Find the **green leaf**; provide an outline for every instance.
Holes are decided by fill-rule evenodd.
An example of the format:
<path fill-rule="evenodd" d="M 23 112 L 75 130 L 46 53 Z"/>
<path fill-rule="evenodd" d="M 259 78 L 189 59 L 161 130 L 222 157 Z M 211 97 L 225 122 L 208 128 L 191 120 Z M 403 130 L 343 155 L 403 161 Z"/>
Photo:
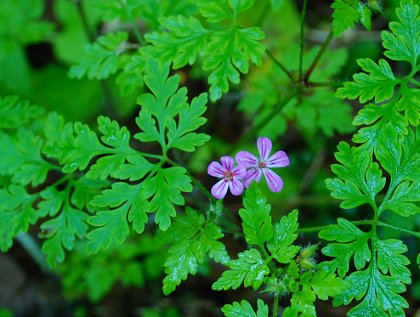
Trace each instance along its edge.
<path fill-rule="evenodd" d="M 21 232 L 25 232 L 29 230 L 29 225 L 33 224 L 37 221 L 39 216 L 34 209 L 33 205 L 38 196 L 32 195 L 27 192 L 23 186 L 11 185 L 9 187 L 0 189 L 0 251 L 5 252 L 13 245 L 13 238 Z"/>
<path fill-rule="evenodd" d="M 328 189 L 332 191 L 331 196 L 337 199 L 343 200 L 340 206 L 345 209 L 352 208 L 368 203 L 373 206 L 375 203 L 375 196 L 385 187 L 385 182 L 378 164 L 374 162 L 370 162 L 370 157 L 365 155 L 358 154 L 355 148 L 351 148 L 346 142 L 341 142 L 338 146 L 339 151 L 335 155 L 336 159 L 342 164 L 333 164 L 331 167 L 332 171 L 340 178 L 327 179 L 326 184 Z"/>
<path fill-rule="evenodd" d="M 242 220 L 242 226 L 245 237 L 248 244 L 262 246 L 273 236 L 273 226 L 271 222 L 271 216 L 270 214 L 271 206 L 266 203 L 266 199 L 262 194 L 261 190 L 255 185 L 252 185 L 246 192 L 243 200 L 244 208 L 239 210 L 239 214 Z"/>
<path fill-rule="evenodd" d="M 339 243 L 330 243 L 321 250 L 323 254 L 335 258 L 335 259 L 321 263 L 319 266 L 329 272 L 338 271 L 339 276 L 344 277 L 349 270 L 349 263 L 352 256 L 354 256 L 354 264 L 357 270 L 364 268 L 371 258 L 371 252 L 369 248 L 368 241 L 371 237 L 371 233 L 363 232 L 350 222 L 342 218 L 337 218 L 338 225 L 330 225 L 319 233 L 319 238 L 331 241 L 336 241 Z"/>
<path fill-rule="evenodd" d="M 163 280 L 163 292 L 167 295 L 173 292 L 182 280 L 186 280 L 189 274 L 195 275 L 197 271 L 198 266 L 204 262 L 206 255 L 220 263 L 227 263 L 229 257 L 223 244 L 218 240 L 222 238 L 223 234 L 220 229 L 213 222 L 206 222 L 203 215 L 199 214 L 194 210 L 187 208 L 185 215 L 178 216 L 173 224 L 167 234 L 171 242 L 171 246 L 169 250 L 169 256 L 165 262 L 165 272 L 167 275 Z"/>
<path fill-rule="evenodd" d="M 242 29 L 234 28 L 231 30 L 217 32 L 212 35 L 203 53 L 206 57 L 203 66 L 204 70 L 210 71 L 208 82 L 210 85 L 210 97 L 213 102 L 220 99 L 223 93 L 226 93 L 229 89 L 229 81 L 237 85 L 240 81 L 240 73 L 247 74 L 249 69 L 249 59 L 255 64 L 260 65 L 262 61 L 262 55 L 264 51 L 264 47 L 260 42 L 265 36 L 263 32 L 256 27 Z"/>
<path fill-rule="evenodd" d="M 145 196 L 147 198 L 154 196 L 150 201 L 149 212 L 156 212 L 155 219 L 156 223 L 159 224 L 159 228 L 164 231 L 168 229 L 171 224 L 171 218 L 177 214 L 174 205 L 184 206 L 185 202 L 184 197 L 180 194 L 183 192 L 192 192 L 191 179 L 186 174 L 186 169 L 179 167 L 170 167 L 164 169 L 162 168 L 158 170 L 155 176 L 147 180 L 143 183 Z"/>
<path fill-rule="evenodd" d="M 43 183 L 45 180 L 49 171 L 55 167 L 43 159 L 41 155 L 42 139 L 31 132 L 23 128 L 19 128 L 17 138 L 12 138 L 8 135 L 0 132 L 0 175 L 12 175 L 12 181 L 23 185 L 32 184 L 32 186 L 37 186 Z"/>
<path fill-rule="evenodd" d="M 238 317 L 242 316 L 251 317 L 269 317 L 269 309 L 267 305 L 259 298 L 257 302 L 258 304 L 258 308 L 256 314 L 255 312 L 250 304 L 246 300 L 242 300 L 241 303 L 235 302 L 231 305 L 227 304 L 223 306 L 222 311 L 226 317 Z"/>
<path fill-rule="evenodd" d="M 5 129 L 9 130 L 15 129 L 20 126 L 25 126 L 29 125 L 33 122 L 38 120 L 44 116 L 45 112 L 43 108 L 31 105 L 28 101 L 23 101 L 17 96 L 8 96 L 0 99 L 0 129 Z"/>
<path fill-rule="evenodd" d="M 180 68 L 188 64 L 194 64 L 197 58 L 201 57 L 203 61 L 203 69 L 209 71 L 210 97 L 212 101 L 216 101 L 229 90 L 229 82 L 236 84 L 240 82 L 240 73 L 245 74 L 249 71 L 249 61 L 257 65 L 261 65 L 264 47 L 260 42 L 265 36 L 259 27 L 240 28 L 236 20 L 238 14 L 252 6 L 253 1 L 233 1 L 220 0 L 210 2 L 201 0 L 197 3 L 201 13 L 210 23 L 220 23 L 224 20 L 228 20 L 227 25 L 221 23 L 220 27 L 208 28 L 204 27 L 198 19 L 191 17 L 187 18 L 182 16 L 170 17 L 162 21 L 166 32 L 155 32 L 149 33 L 144 37 L 154 46 L 144 48 L 145 55 L 159 56 L 163 62 L 173 61 L 175 68 Z"/>
<path fill-rule="evenodd" d="M 207 98 L 205 94 L 193 99 L 190 106 L 187 104 L 187 88 L 182 88 L 178 89 L 179 80 L 179 76 L 171 76 L 168 78 L 169 70 L 168 65 L 161 66 L 157 60 L 149 60 L 146 66 L 146 74 L 144 78 L 145 82 L 152 93 L 143 94 L 138 98 L 138 102 L 142 107 L 139 116 L 135 121 L 142 131 L 134 136 L 144 142 L 151 142 L 155 141 L 160 143 L 164 154 L 171 148 L 177 148 L 186 151 L 192 151 L 197 147 L 209 140 L 208 135 L 192 132 L 206 122 L 205 118 L 201 117 L 205 110 L 205 105 Z M 178 123 L 174 120 L 178 116 Z"/>
<path fill-rule="evenodd" d="M 396 11 L 398 18 L 400 22 L 393 21 L 389 25 L 391 32 L 386 31 L 382 32 L 383 47 L 387 50 L 383 53 L 389 58 L 398 61 L 406 61 L 411 63 L 414 70 L 418 64 L 418 58 L 420 54 L 419 36 L 420 32 L 420 17 L 418 16 L 419 6 L 415 4 L 414 5 L 412 0 L 407 1 L 401 1 L 400 6 Z"/>
<path fill-rule="evenodd" d="M 348 316 L 356 317 L 369 316 L 388 316 L 387 312 L 392 316 L 405 316 L 403 308 L 408 308 L 408 304 L 404 298 L 398 294 L 405 291 L 405 286 L 396 278 L 384 275 L 377 270 L 374 265 L 365 270 L 352 273 L 346 280 L 350 285 L 347 289 L 334 299 L 333 306 L 346 305 L 354 299 L 359 300 L 364 297 L 363 301 L 358 305 L 354 307 L 349 311 Z"/>
<path fill-rule="evenodd" d="M 114 183 L 111 188 L 104 191 L 101 195 L 95 196 L 91 203 L 91 205 L 101 208 L 99 211 L 88 219 L 88 223 L 98 228 L 96 228 L 89 232 L 87 236 L 90 241 L 88 243 L 88 253 L 97 253 L 100 248 L 107 249 L 114 241 L 120 244 L 124 242 L 129 232 L 128 221 L 132 223 L 134 230 L 139 234 L 144 231 L 145 225 L 148 220 L 147 212 L 149 212 L 149 204 L 144 193 L 143 185 L 141 183 L 137 185 L 132 185 L 125 183 Z"/>
<path fill-rule="evenodd" d="M 379 145 L 376 155 L 384 169 L 390 174 L 392 187 L 390 190 L 395 189 L 392 193 L 392 196 L 380 206 L 381 210 L 390 210 L 405 217 L 419 213 L 419 207 L 415 203 L 420 200 L 419 190 L 420 184 L 419 180 L 420 172 L 420 154 L 418 150 L 419 142 L 415 140 L 414 133 L 410 130 L 406 136 L 399 135 L 389 123 L 384 130 L 379 140 Z"/>
<path fill-rule="evenodd" d="M 340 87 L 337 91 L 337 97 L 353 99 L 359 98 L 359 103 L 364 103 L 374 98 L 376 103 L 379 103 L 387 100 L 393 97 L 395 87 L 400 81 L 396 79 L 389 64 L 384 59 L 380 59 L 378 64 L 368 58 L 363 59 L 358 59 L 357 62 L 366 73 L 358 73 L 353 76 L 353 82 L 346 82 L 343 87 Z"/>
<path fill-rule="evenodd" d="M 79 64 L 72 66 L 69 71 L 69 76 L 72 78 L 76 78 L 80 79 L 86 75 L 90 79 L 104 79 L 115 73 L 119 67 L 119 55 L 123 53 L 125 49 L 126 42 L 128 38 L 128 33 L 124 32 L 118 32 L 116 33 L 109 33 L 98 38 L 97 41 L 92 44 L 87 44 L 85 47 L 85 54 Z"/>
<path fill-rule="evenodd" d="M 322 300 L 326 300 L 330 297 L 334 297 L 341 293 L 341 292 L 347 288 L 347 283 L 338 277 L 334 274 L 323 270 L 318 270 L 311 278 L 309 284 L 317 298 Z"/>
<path fill-rule="evenodd" d="M 333 20 L 332 27 L 335 37 L 339 36 L 347 29 L 354 27 L 355 23 L 360 22 L 369 30 L 371 25 L 371 13 L 370 8 L 360 1 L 356 0 L 335 0 L 331 6 L 334 11 L 332 15 Z"/>
<path fill-rule="evenodd" d="M 173 67 L 176 69 L 183 67 L 188 64 L 191 65 L 195 64 L 198 55 L 200 55 L 206 44 L 210 34 L 214 31 L 204 28 L 199 20 L 193 17 L 186 17 L 178 15 L 180 16 L 172 16 L 162 20 L 162 27 L 169 31 L 165 32 L 153 32 L 145 35 L 145 39 L 154 46 L 151 48 L 146 48 L 146 52 L 151 49 L 150 53 L 155 54 L 163 61 L 173 61 Z"/>
<path fill-rule="evenodd" d="M 88 1 L 88 5 L 92 7 L 101 18 L 106 21 L 110 21 L 118 19 L 124 22 L 135 20 L 137 17 L 142 16 L 142 3 L 138 1 L 134 0 L 120 0 L 114 1 L 94 0 Z"/>
<path fill-rule="evenodd" d="M 270 273 L 270 271 L 267 265 L 263 260 L 258 250 L 254 249 L 250 249 L 238 254 L 238 260 L 231 260 L 227 265 L 230 269 L 224 272 L 220 278 L 212 285 L 212 289 L 217 290 L 226 290 L 231 288 L 234 290 L 238 288 L 243 283 L 245 287 L 252 286 L 255 291 L 260 288 L 264 281 L 264 277 Z"/>
<path fill-rule="evenodd" d="M 110 155 L 100 157 L 90 168 L 86 176 L 87 178 L 96 179 L 96 178 L 105 179 L 110 176 L 117 178 L 136 180 L 140 179 L 150 171 L 153 165 L 150 163 L 137 152 L 130 147 L 130 134 L 127 128 L 125 127 L 120 128 L 116 121 L 112 121 L 106 117 L 100 116 L 98 119 L 98 128 L 102 135 L 101 140 L 105 147 L 102 147 L 102 153 Z M 131 164 L 125 164 L 127 160 Z"/>
<path fill-rule="evenodd" d="M 371 157 L 372 152 L 378 150 L 380 136 L 385 126 L 390 123 L 399 134 L 407 134 L 407 119 L 399 113 L 392 102 L 381 106 L 379 106 L 372 104 L 368 105 L 362 109 L 354 119 L 354 124 L 359 125 L 366 124 L 370 126 L 360 128 L 353 138 L 354 142 L 361 144 L 357 149 L 360 155 Z"/>
<path fill-rule="evenodd" d="M 298 210 L 295 209 L 287 215 L 282 217 L 279 222 L 274 225 L 274 230 L 271 241 L 267 242 L 267 247 L 270 252 L 279 263 L 288 264 L 300 250 L 299 246 L 292 245 L 297 238 L 298 220 Z"/>
<path fill-rule="evenodd" d="M 85 237 L 89 226 L 85 223 L 88 216 L 85 212 L 73 208 L 67 203 L 65 203 L 63 208 L 58 216 L 45 222 L 41 225 L 41 229 L 43 232 L 43 236 L 47 238 L 42 247 L 42 252 L 47 255 L 47 261 L 52 268 L 57 263 L 63 262 L 65 257 L 64 248 L 70 251 L 74 248 L 76 237 L 81 238 Z"/>
<path fill-rule="evenodd" d="M 401 254 L 407 252 L 407 248 L 402 241 L 394 239 L 390 239 L 386 240 L 378 240 L 378 267 L 384 275 L 389 272 L 391 276 L 396 278 L 400 281 L 406 284 L 411 284 L 411 274 L 410 270 L 406 266 L 411 263 L 406 256 Z"/>
<path fill-rule="evenodd" d="M 120 91 L 123 96 L 138 93 L 144 85 L 143 74 L 144 67 L 145 65 L 144 56 L 140 54 L 140 50 L 130 56 L 125 56 L 121 58 L 121 67 L 122 71 L 117 75 L 116 80 L 116 84 L 120 87 Z"/>

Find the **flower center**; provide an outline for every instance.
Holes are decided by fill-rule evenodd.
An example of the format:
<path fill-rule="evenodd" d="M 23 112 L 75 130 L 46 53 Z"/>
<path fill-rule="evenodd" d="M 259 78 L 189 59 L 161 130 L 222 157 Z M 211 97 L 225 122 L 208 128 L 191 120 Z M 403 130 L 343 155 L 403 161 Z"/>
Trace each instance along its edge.
<path fill-rule="evenodd" d="M 261 168 L 266 168 L 267 167 L 267 163 L 264 161 L 260 160 L 258 164 L 258 167 Z"/>
<path fill-rule="evenodd" d="M 225 172 L 223 178 L 226 181 L 224 182 L 232 181 L 234 176 L 232 172 L 232 171 L 229 170 Z"/>

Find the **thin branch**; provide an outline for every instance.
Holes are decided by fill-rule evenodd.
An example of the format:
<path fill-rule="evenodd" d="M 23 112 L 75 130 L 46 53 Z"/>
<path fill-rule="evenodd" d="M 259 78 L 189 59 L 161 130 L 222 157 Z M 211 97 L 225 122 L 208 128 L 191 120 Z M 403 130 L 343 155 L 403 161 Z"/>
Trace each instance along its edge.
<path fill-rule="evenodd" d="M 290 71 L 276 58 L 268 48 L 266 48 L 266 53 L 267 55 L 274 63 L 276 65 L 287 75 L 291 82 L 294 82 L 294 79 Z"/>
<path fill-rule="evenodd" d="M 307 0 L 304 0 L 303 2 L 303 6 L 300 19 L 300 47 L 299 66 L 299 78 L 300 82 L 302 80 L 303 66 L 303 60 L 304 40 L 304 26 L 305 18 L 306 14 Z"/>
<path fill-rule="evenodd" d="M 320 59 L 324 53 L 326 49 L 331 41 L 333 37 L 333 33 L 331 29 L 325 40 L 312 63 L 311 64 L 307 71 L 302 79 L 306 83 L 308 82 L 310 77 L 312 73 L 316 67 Z"/>
<path fill-rule="evenodd" d="M 413 231 L 398 227 L 379 221 L 378 224 L 379 226 L 387 228 L 398 231 L 405 233 L 406 233 L 420 239 L 420 232 L 417 232 Z"/>

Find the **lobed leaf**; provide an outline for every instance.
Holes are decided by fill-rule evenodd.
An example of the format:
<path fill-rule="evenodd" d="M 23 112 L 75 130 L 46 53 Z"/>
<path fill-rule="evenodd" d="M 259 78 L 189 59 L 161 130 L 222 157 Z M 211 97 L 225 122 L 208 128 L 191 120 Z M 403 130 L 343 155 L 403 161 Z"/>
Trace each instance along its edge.
<path fill-rule="evenodd" d="M 207 135 L 193 132 L 205 123 L 206 119 L 200 116 L 206 111 L 205 105 L 207 101 L 206 95 L 202 94 L 192 100 L 191 105 L 187 104 L 186 88 L 182 88 L 178 89 L 179 80 L 179 76 L 172 76 L 168 77 L 169 71 L 168 65 L 160 66 L 157 60 L 150 60 L 146 67 L 145 81 L 152 93 L 143 94 L 138 99 L 138 103 L 142 105 L 142 108 L 136 122 L 142 131 L 134 136 L 144 142 L 158 142 L 161 146 L 163 153 L 165 153 L 171 148 L 177 148 L 186 151 L 192 151 L 209 140 Z M 178 123 L 174 120 L 178 116 Z"/>
<path fill-rule="evenodd" d="M 219 241 L 223 236 L 223 234 L 218 226 L 211 222 L 206 222 L 203 215 L 199 214 L 194 210 L 187 208 L 184 215 L 177 217 L 167 234 L 171 241 L 171 246 L 169 249 L 169 256 L 165 262 L 165 273 L 167 274 L 163 280 L 163 292 L 167 295 L 173 292 L 183 279 L 185 281 L 189 274 L 195 275 L 197 271 L 198 265 L 203 263 L 206 255 L 220 263 L 227 263 L 229 257 L 223 244 Z"/>
<path fill-rule="evenodd" d="M 245 300 L 243 300 L 239 303 L 235 301 L 232 305 L 228 304 L 222 307 L 222 311 L 226 317 L 232 317 L 244 316 L 251 317 L 269 317 L 269 309 L 267 305 L 260 299 L 258 299 L 257 304 L 258 305 L 256 314 L 255 312 L 250 304 Z"/>
<path fill-rule="evenodd" d="M 340 206 L 345 209 L 357 207 L 366 203 L 374 205 L 376 195 L 385 187 L 385 182 L 378 164 L 374 162 L 370 162 L 370 157 L 358 153 L 356 149 L 350 147 L 346 142 L 341 142 L 338 146 L 339 152 L 336 153 L 336 158 L 341 164 L 333 164 L 331 167 L 332 171 L 340 178 L 328 179 L 326 181 L 327 188 L 332 191 L 332 197 L 343 200 Z"/>
<path fill-rule="evenodd" d="M 69 71 L 69 76 L 72 78 L 77 78 L 79 79 L 86 76 L 90 79 L 97 79 L 99 80 L 107 78 L 116 72 L 120 66 L 119 63 L 119 56 L 124 52 L 126 43 L 128 36 L 128 32 L 119 32 L 115 33 L 109 33 L 98 38 L 96 42 L 85 45 L 85 54 L 78 64 L 71 67 Z"/>
<path fill-rule="evenodd" d="M 38 220 L 39 216 L 34 209 L 33 205 L 37 198 L 37 195 L 32 195 L 28 193 L 24 187 L 16 185 L 11 185 L 6 188 L 1 188 L 0 191 L 0 250 L 5 253 L 13 245 L 13 240 L 19 233 L 28 231 L 29 225 L 33 224 Z"/>
<path fill-rule="evenodd" d="M 241 286 L 243 282 L 245 287 L 252 286 L 254 290 L 259 289 L 264 281 L 264 277 L 270 273 L 270 271 L 267 265 L 262 258 L 258 250 L 254 249 L 250 249 L 238 254 L 238 260 L 231 260 L 227 265 L 230 269 L 224 272 L 220 278 L 212 285 L 212 289 L 217 290 L 226 290 L 231 288 L 234 290 Z"/>
<path fill-rule="evenodd" d="M 248 244 L 253 245 L 263 246 L 265 242 L 269 241 L 273 235 L 273 226 L 271 222 L 271 216 L 270 214 L 271 206 L 266 203 L 266 199 L 262 194 L 261 190 L 257 186 L 253 185 L 246 192 L 243 200 L 244 208 L 239 209 L 239 214 L 242 220 L 242 226 L 245 237 Z M 278 234 L 277 238 L 282 239 Z M 286 235 L 286 232 L 282 233 Z"/>
<path fill-rule="evenodd" d="M 398 61 L 405 61 L 410 62 L 414 70 L 418 64 L 420 53 L 420 17 L 418 14 L 420 7 L 411 0 L 406 0 L 400 2 L 400 7 L 396 9 L 397 16 L 400 21 L 396 21 L 390 22 L 389 27 L 392 32 L 386 31 L 382 32 L 382 44 L 385 49 L 384 55 L 391 59 Z"/>

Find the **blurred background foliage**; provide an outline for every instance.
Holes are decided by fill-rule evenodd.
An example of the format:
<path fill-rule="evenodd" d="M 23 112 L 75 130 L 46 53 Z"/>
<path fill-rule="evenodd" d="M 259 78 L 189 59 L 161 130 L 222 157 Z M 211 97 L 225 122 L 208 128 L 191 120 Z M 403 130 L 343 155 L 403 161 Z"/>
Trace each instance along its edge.
<path fill-rule="evenodd" d="M 301 228 L 333 223 L 338 216 L 356 220 L 364 219 L 366 210 L 362 207 L 339 212 L 338 202 L 330 197 L 323 181 L 330 175 L 329 165 L 334 162 L 333 153 L 339 140 L 349 140 L 354 128 L 350 122 L 360 106 L 355 102 L 349 104 L 334 96 L 335 89 L 359 70 L 355 59 L 365 57 L 377 60 L 380 54 L 380 33 L 395 16 L 396 0 L 384 1 L 384 12 L 373 16 L 371 32 L 358 27 L 333 40 L 310 79 L 319 84 L 305 89 L 287 100 L 293 88 L 287 75 L 265 54 L 263 66 L 254 68 L 219 101 L 208 105 L 206 131 L 213 139 L 190 156 L 179 159 L 209 189 L 212 181 L 206 176 L 206 169 L 209 162 L 241 148 L 255 152 L 255 141 L 258 136 L 272 137 L 275 150 L 284 149 L 289 155 L 292 165 L 280 172 L 285 184 L 282 193 L 266 192 L 275 219 L 295 208 L 300 208 Z M 145 0 L 117 14 L 119 1 L 85 0 L 0 0 L 0 96 L 17 95 L 49 111 L 58 111 L 68 120 L 92 124 L 100 114 L 107 114 L 132 129 L 138 110 L 135 101 L 143 89 L 135 69 L 113 74 L 106 80 L 69 78 L 69 68 L 84 59 L 86 45 L 99 36 L 112 31 L 129 31 L 133 50 L 139 45 L 132 27 L 134 22 L 142 34 L 161 29 L 159 18 L 164 16 L 196 14 L 193 2 Z M 86 256 L 82 242 L 54 272 L 38 263 L 17 243 L 7 255 L 0 254 L 0 306 L 12 308 L 13 314 L 6 308 L 0 310 L 0 316 L 68 316 L 165 316 L 220 316 L 220 308 L 224 303 L 252 295 L 243 290 L 236 293 L 218 293 L 211 291 L 211 283 L 222 269 L 209 263 L 200 268 L 198 277 L 191 278 L 170 297 L 164 297 L 161 291 L 164 258 L 169 241 L 155 235 L 151 228 L 148 234 L 134 235 L 124 244 L 107 249 L 94 256 Z M 268 0 L 255 2 L 255 7 L 242 15 L 241 22 L 246 26 L 260 26 L 266 34 L 265 45 L 269 52 L 284 64 L 292 74 L 299 72 L 299 43 L 302 2 L 289 0 L 277 1 L 278 9 L 273 11 Z M 307 69 L 315 57 L 330 29 L 331 17 L 330 1 L 308 1 L 304 42 L 303 69 Z M 177 70 L 192 96 L 208 90 L 206 77 L 196 65 Z M 411 221 L 389 213 L 386 221 L 411 230 L 420 228 L 420 218 Z M 420 299 L 420 283 L 412 286 L 409 301 L 412 307 L 407 316 L 414 316 L 416 308 L 415 301 Z M 332 310 L 326 305 L 319 307 L 320 316 L 344 316 L 344 309 Z M 241 204 L 241 198 L 225 199 L 226 206 L 235 215 Z M 300 237 L 303 245 L 316 240 L 316 235 L 306 234 Z M 198 192 L 187 204 L 206 201 Z M 244 246 L 230 242 L 227 250 L 235 250 Z M 122 58 L 118 62 L 124 66 L 133 61 Z M 414 239 L 404 239 L 409 246 L 417 243 Z M 200 206 L 203 211 L 212 207 L 204 203 Z M 131 80 L 133 85 L 120 85 Z M 408 254 L 412 260 L 416 254 Z"/>

